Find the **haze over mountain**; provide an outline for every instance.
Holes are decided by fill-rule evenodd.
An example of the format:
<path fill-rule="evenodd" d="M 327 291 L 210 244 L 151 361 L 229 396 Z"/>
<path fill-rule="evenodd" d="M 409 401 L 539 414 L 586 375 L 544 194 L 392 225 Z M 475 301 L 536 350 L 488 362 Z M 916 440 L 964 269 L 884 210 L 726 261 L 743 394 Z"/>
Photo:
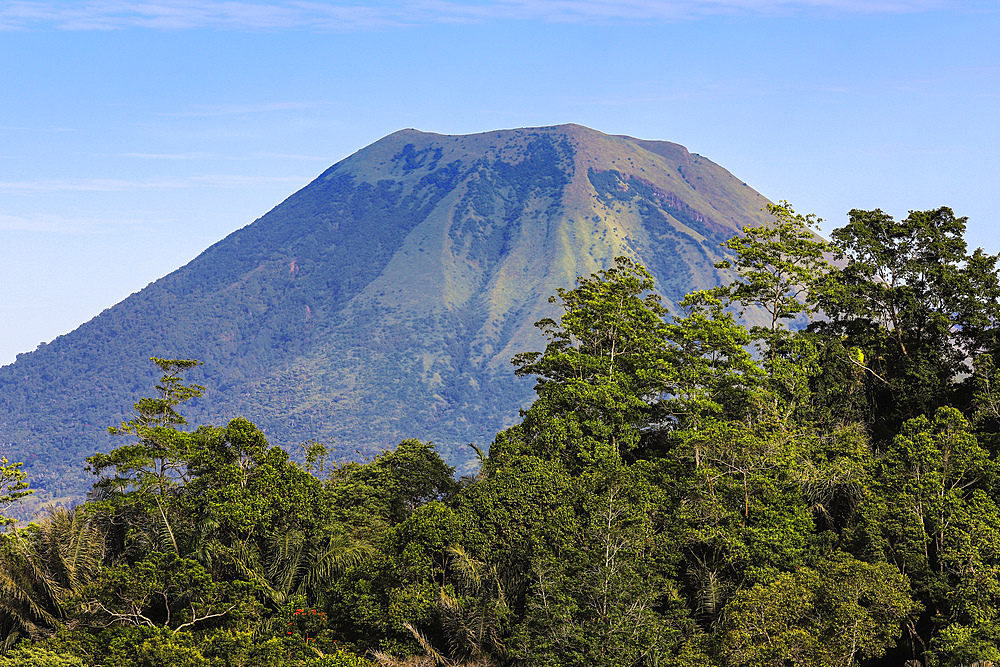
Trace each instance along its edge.
<path fill-rule="evenodd" d="M 292 449 L 310 439 L 334 445 L 338 458 L 373 453 L 409 437 L 435 441 L 446 458 L 462 467 L 470 458 L 464 443 L 488 444 L 496 431 L 512 423 L 531 394 L 532 381 L 514 377 L 509 361 L 514 354 L 544 345 L 532 323 L 555 312 L 546 299 L 556 290 L 609 265 L 616 255 L 628 255 L 649 268 L 668 307 L 692 289 L 715 286 L 723 278 L 712 264 L 723 257 L 719 244 L 745 225 L 764 222 L 767 200 L 723 168 L 677 144 L 607 135 L 575 124 L 451 136 L 402 129 L 344 159 L 261 218 L 210 247 L 189 263 L 77 328 L 0 369 L 0 454 L 25 463 L 33 486 L 76 497 L 93 481 L 83 471 L 83 457 L 112 445 L 105 428 L 124 419 L 137 397 L 150 394 L 157 374 L 148 357 L 197 358 L 205 365 L 187 377 L 207 387 L 206 395 L 183 409 L 191 424 L 222 423 L 242 415 L 261 426 L 272 443 Z"/>

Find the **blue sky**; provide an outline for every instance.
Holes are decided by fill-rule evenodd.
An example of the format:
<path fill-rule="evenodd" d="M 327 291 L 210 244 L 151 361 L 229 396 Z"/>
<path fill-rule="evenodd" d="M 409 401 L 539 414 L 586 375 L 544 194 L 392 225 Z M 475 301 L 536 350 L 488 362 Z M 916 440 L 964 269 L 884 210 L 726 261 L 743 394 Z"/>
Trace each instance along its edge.
<path fill-rule="evenodd" d="M 333 163 L 395 130 L 408 127 L 449 134 L 573 122 L 611 133 L 674 141 L 717 162 L 772 200 L 788 199 L 798 210 L 823 216 L 826 231 L 845 222 L 850 208 L 880 208 L 900 218 L 909 210 L 947 205 L 969 217 L 970 243 L 1000 253 L 1000 127 L 1000 0 L 619 0 L 442 0 L 363 2 L 286 1 L 0 2 L 0 365 L 75 327 L 197 255 L 204 248 L 262 215 Z"/>

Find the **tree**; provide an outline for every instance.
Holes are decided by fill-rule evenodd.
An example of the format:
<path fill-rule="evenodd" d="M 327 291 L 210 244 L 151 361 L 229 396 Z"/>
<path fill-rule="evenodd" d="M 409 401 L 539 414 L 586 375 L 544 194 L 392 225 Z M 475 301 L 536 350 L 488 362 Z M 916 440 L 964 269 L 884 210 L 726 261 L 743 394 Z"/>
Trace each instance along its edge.
<path fill-rule="evenodd" d="M 806 454 L 805 439 L 801 434 L 787 433 L 779 429 L 752 429 L 737 421 L 719 421 L 694 431 L 683 431 L 676 434 L 682 444 L 673 450 L 676 492 L 681 497 L 676 516 L 679 546 L 684 556 L 684 591 L 691 607 L 705 628 L 711 627 L 722 614 L 729 597 L 736 591 L 779 571 L 804 564 L 815 524 L 803 491 L 796 478 L 797 464 Z"/>
<path fill-rule="evenodd" d="M 774 222 L 758 227 L 743 227 L 743 235 L 734 237 L 722 245 L 734 253 L 734 258 L 716 264 L 716 268 L 733 269 L 738 275 L 738 280 L 718 291 L 727 302 L 741 304 L 741 314 L 745 314 L 748 307 L 755 306 L 763 310 L 767 317 L 764 326 L 754 326 L 750 332 L 762 340 L 769 356 L 773 359 L 778 353 L 778 341 L 785 325 L 800 315 L 816 314 L 819 297 L 819 288 L 830 266 L 825 257 L 831 252 L 831 247 L 811 230 L 821 221 L 813 215 L 796 214 L 788 202 L 767 205 L 768 211 L 775 216 Z"/>
<path fill-rule="evenodd" d="M 802 567 L 793 572 L 780 574 L 773 581 L 738 592 L 727 607 L 723 638 L 723 648 L 730 664 L 736 667 L 768 667 L 772 665 L 801 665 L 811 667 L 851 667 L 863 659 L 878 659 L 894 644 L 902 622 L 913 607 L 906 580 L 897 570 L 885 563 L 873 564 L 865 563 L 843 554 L 833 554 L 817 568 Z"/>
<path fill-rule="evenodd" d="M 56 627 L 61 619 L 65 619 L 74 596 L 95 579 L 101 572 L 105 550 L 104 533 L 84 508 L 51 508 L 43 519 L 16 533 L 0 546 L 0 620 L 33 637 L 40 636 Z"/>
<path fill-rule="evenodd" d="M 735 320 L 713 290 L 691 292 L 679 303 L 683 316 L 674 319 L 667 327 L 666 334 L 672 345 L 670 374 L 668 384 L 669 397 L 665 402 L 665 409 L 676 422 L 677 429 L 697 430 L 711 421 L 722 419 L 745 419 L 759 403 L 766 374 L 747 349 L 751 342 L 750 333 Z"/>
<path fill-rule="evenodd" d="M 54 652 L 41 647 L 37 647 L 30 644 L 22 644 L 9 653 L 4 657 L 0 657 L 0 667 L 86 667 L 82 659 L 74 655 Z"/>
<path fill-rule="evenodd" d="M 157 397 L 144 397 L 134 404 L 132 419 L 107 430 L 114 435 L 133 436 L 133 442 L 117 448 L 106 454 L 99 453 L 87 458 L 88 470 L 99 476 L 113 468 L 114 476 L 103 476 L 93 486 L 109 506 L 136 516 L 144 515 L 148 522 L 143 531 L 155 541 L 164 541 L 175 554 L 180 554 L 178 540 L 169 516 L 170 497 L 189 479 L 188 466 L 191 456 L 191 434 L 177 429 L 187 422 L 175 409 L 181 403 L 201 395 L 205 388 L 196 384 L 184 384 L 180 374 L 202 363 L 194 360 L 163 359 L 154 357 L 150 360 L 164 373 L 156 387 Z"/>
<path fill-rule="evenodd" d="M 435 449 L 433 443 L 425 443 L 415 439 L 405 439 L 395 449 L 385 451 L 372 462 L 364 465 L 354 463 L 345 465 L 332 473 L 327 482 L 327 488 L 342 519 L 362 524 L 374 521 L 395 524 L 403 521 L 426 502 L 447 500 L 459 489 L 454 477 L 454 468 L 445 463 Z"/>
<path fill-rule="evenodd" d="M 512 604 L 517 592 L 517 583 L 509 576 L 510 572 L 476 559 L 461 546 L 457 545 L 448 548 L 449 561 L 453 590 L 451 594 L 442 586 L 440 605 L 443 628 L 448 641 L 450 655 L 463 660 L 481 659 L 486 656 L 491 656 L 498 660 L 506 659 L 509 655 L 508 641 L 510 624 L 513 616 Z"/>
<path fill-rule="evenodd" d="M 203 426 L 190 435 L 189 481 L 175 494 L 174 505 L 182 516 L 190 537 L 202 540 L 210 536 L 228 547 L 238 542 L 253 542 L 262 548 L 269 535 L 293 532 L 316 532 L 332 520 L 332 510 L 320 481 L 289 460 L 289 454 L 279 447 L 270 446 L 260 428 L 244 418 L 235 418 L 224 427 Z"/>
<path fill-rule="evenodd" d="M 984 645 L 997 639 L 995 630 L 1000 622 L 1000 514 L 995 498 L 998 466 L 978 443 L 961 413 L 953 408 L 939 408 L 932 420 L 922 416 L 907 421 L 885 454 L 875 488 L 877 500 L 866 508 L 866 528 L 874 545 L 881 548 L 887 559 L 912 580 L 915 598 L 922 604 L 923 613 L 909 623 L 910 639 L 918 652 L 928 652 L 943 630 L 953 625 L 963 627 Z"/>
<path fill-rule="evenodd" d="M 978 250 L 969 256 L 964 236 L 967 219 L 956 217 L 948 207 L 925 211 L 911 211 L 905 220 L 897 221 L 881 210 L 851 210 L 849 224 L 830 234 L 842 267 L 831 272 L 819 304 L 828 319 L 814 324 L 813 328 L 841 338 L 846 347 L 856 350 L 871 405 L 872 431 L 877 441 L 888 441 L 905 420 L 933 412 L 942 405 L 963 405 L 969 393 L 955 380 L 970 370 L 966 360 L 985 352 L 996 354 L 996 324 L 1000 315 L 997 257 Z"/>
<path fill-rule="evenodd" d="M 832 251 L 831 246 L 811 231 L 820 221 L 812 215 L 796 214 L 787 202 L 768 205 L 768 210 L 775 218 L 774 222 L 758 227 L 745 227 L 741 236 L 737 236 L 722 244 L 735 254 L 732 259 L 719 263 L 716 267 L 736 270 L 737 279 L 729 285 L 717 288 L 716 292 L 726 305 L 739 304 L 741 315 L 747 315 L 751 306 L 764 313 L 764 323 L 751 326 L 749 332 L 763 358 L 763 365 L 767 373 L 767 393 L 758 393 L 757 420 L 775 420 L 785 424 L 808 400 L 810 379 L 819 372 L 817 349 L 813 339 L 792 333 L 792 324 L 805 325 L 804 318 L 815 314 L 831 268 L 826 258 Z"/>
<path fill-rule="evenodd" d="M 182 403 L 202 395 L 205 387 L 195 384 L 183 384 L 182 373 L 202 363 L 194 360 L 163 359 L 154 357 L 150 359 L 164 373 L 156 387 L 158 393 L 156 397 L 144 397 L 134 404 L 133 418 L 115 427 L 108 427 L 112 435 L 129 435 L 135 438 L 134 444 L 122 446 L 107 454 L 95 454 L 87 459 L 88 469 L 96 475 L 100 475 L 109 468 L 113 468 L 116 476 L 102 478 L 95 484 L 96 488 L 112 493 L 126 494 L 129 489 L 162 498 L 175 486 L 188 480 L 187 465 L 190 455 L 188 434 L 177 430 L 187 421 L 174 409 Z"/>
<path fill-rule="evenodd" d="M 27 476 L 21 469 L 22 463 L 11 463 L 4 457 L 0 457 L 0 528 L 12 525 L 17 522 L 13 518 L 6 516 L 12 506 L 23 498 L 32 494 L 34 490 L 28 489 L 29 485 L 26 480 Z"/>
<path fill-rule="evenodd" d="M 665 417 L 660 399 L 668 384 L 668 348 L 664 308 L 654 292 L 651 274 L 627 258 L 618 257 L 614 267 L 577 280 L 577 287 L 571 290 L 559 289 L 550 302 L 559 303 L 564 311 L 559 323 L 547 318 L 536 323 L 549 340 L 544 352 L 521 353 L 513 358 L 517 376 L 536 375 L 538 399 L 525 414 L 519 433 L 529 452 L 560 459 L 573 470 L 600 460 L 613 461 L 637 447 L 641 428 Z"/>
<path fill-rule="evenodd" d="M 550 319 L 541 320 L 536 325 L 550 341 L 543 353 L 534 352 L 519 354 L 514 359 L 517 375 L 538 375 L 536 388 L 539 392 L 551 382 L 596 381 L 602 378 L 616 378 L 631 385 L 637 395 L 647 395 L 659 388 L 659 379 L 649 366 L 655 366 L 655 356 L 660 350 L 666 312 L 653 290 L 654 284 L 648 271 L 625 257 L 616 257 L 614 267 L 600 271 L 589 278 L 578 277 L 576 289 L 557 288 L 557 295 L 550 298 L 550 303 L 559 303 L 565 312 L 558 323 Z"/>
<path fill-rule="evenodd" d="M 626 665 L 657 664 L 681 641 L 681 633 L 667 613 L 671 588 L 664 575 L 677 550 L 667 534 L 659 528 L 666 519 L 665 508 L 670 504 L 663 491 L 651 483 L 652 476 L 643 461 L 630 466 L 596 467 L 586 470 L 573 480 L 565 501 L 570 506 L 554 525 L 540 526 L 533 537 L 536 551 L 530 565 L 531 582 L 525 596 L 524 610 L 511 642 L 513 655 L 529 664 L 570 665 Z"/>
<path fill-rule="evenodd" d="M 81 592 L 79 604 L 82 616 L 97 627 L 122 626 L 134 626 L 169 629 L 173 633 L 223 617 L 240 607 L 249 605 L 247 587 L 216 582 L 197 561 L 180 557 L 174 553 L 154 552 L 136 563 L 122 563 L 105 569 L 97 580 Z"/>
<path fill-rule="evenodd" d="M 681 630 L 671 623 L 676 600 L 664 580 L 663 564 L 677 558 L 663 529 L 671 501 L 651 480 L 662 473 L 643 448 L 644 439 L 675 424 L 671 410 L 711 411 L 710 400 L 718 400 L 732 383 L 717 376 L 737 372 L 745 353 L 732 344 L 724 322 L 714 329 L 708 319 L 677 328 L 685 333 L 686 352 L 720 369 L 714 379 L 683 376 L 677 367 L 681 348 L 670 340 L 671 329 L 649 273 L 626 258 L 616 258 L 614 267 L 578 280 L 574 290 L 559 290 L 551 300 L 565 311 L 558 322 L 549 318 L 536 324 L 550 340 L 544 351 L 519 355 L 513 360 L 519 375 L 536 374 L 537 400 L 522 414 L 524 422 L 497 435 L 483 468 L 482 479 L 458 497 L 463 511 L 476 507 L 478 530 L 470 530 L 465 545 L 490 572 L 520 572 L 522 586 L 502 598 L 522 613 L 506 644 L 515 658 L 533 664 L 636 664 L 661 660 L 681 643 Z M 675 400 L 667 393 L 682 386 L 684 395 Z M 689 304 L 701 315 L 702 302 Z"/>
<path fill-rule="evenodd" d="M 349 536 L 341 535 L 310 539 L 304 532 L 294 530 L 268 536 L 263 550 L 240 543 L 235 548 L 234 561 L 242 575 L 257 585 L 265 601 L 277 608 L 298 597 L 314 604 L 324 587 L 338 574 L 348 567 L 355 565 L 374 554 L 374 548 L 366 542 L 352 540 Z"/>

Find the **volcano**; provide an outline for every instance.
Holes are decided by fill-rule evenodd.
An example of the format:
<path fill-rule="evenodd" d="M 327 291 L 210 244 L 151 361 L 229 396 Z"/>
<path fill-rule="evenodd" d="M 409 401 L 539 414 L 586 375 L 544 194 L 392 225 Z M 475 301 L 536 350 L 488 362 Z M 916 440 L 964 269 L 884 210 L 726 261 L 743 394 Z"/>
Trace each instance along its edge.
<path fill-rule="evenodd" d="M 0 454 L 24 463 L 33 486 L 53 496 L 79 497 L 93 480 L 83 471 L 83 457 L 116 446 L 105 429 L 124 420 L 137 397 L 150 394 L 157 375 L 149 357 L 199 359 L 205 364 L 187 378 L 207 387 L 205 395 L 181 408 L 190 423 L 222 423 L 241 415 L 261 426 L 271 442 L 294 451 L 303 441 L 324 441 L 339 459 L 371 455 L 408 437 L 435 441 L 445 458 L 465 472 L 473 465 L 467 443 L 487 446 L 497 431 L 513 423 L 532 394 L 532 381 L 515 377 L 509 360 L 516 353 L 544 348 L 533 322 L 557 314 L 547 297 L 580 277 L 610 266 L 617 255 L 626 255 L 649 268 L 668 309 L 692 289 L 710 288 L 730 279 L 713 264 L 725 258 L 721 244 L 745 226 L 766 222 L 766 199 L 720 166 L 674 143 L 608 135 L 575 124 L 450 136 L 408 129 L 393 133 L 336 164 L 265 215 L 205 250 L 200 256 L 72 331 L 0 368 Z"/>

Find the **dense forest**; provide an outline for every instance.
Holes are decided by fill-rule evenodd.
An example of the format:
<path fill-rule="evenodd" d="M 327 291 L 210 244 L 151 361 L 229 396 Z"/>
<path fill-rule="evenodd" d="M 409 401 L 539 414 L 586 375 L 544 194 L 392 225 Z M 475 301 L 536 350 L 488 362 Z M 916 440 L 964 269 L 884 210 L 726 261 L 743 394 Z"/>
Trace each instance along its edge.
<path fill-rule="evenodd" d="M 516 356 L 516 374 L 536 378 L 536 397 L 518 424 L 496 435 L 475 476 L 457 480 L 431 444 L 410 439 L 366 462 L 335 463 L 321 443 L 306 443 L 300 465 L 243 417 L 222 426 L 186 427 L 183 404 L 204 390 L 184 377 L 197 361 L 154 359 L 163 376 L 151 396 L 135 404 L 132 418 L 112 429 L 122 445 L 87 460 L 96 481 L 88 501 L 0 535 L 0 665 L 218 666 L 269 665 L 567 665 L 717 666 L 984 665 L 1000 660 L 1000 376 L 1000 287 L 996 256 L 966 250 L 964 220 L 947 208 L 913 212 L 899 222 L 881 211 L 851 211 L 848 224 L 823 241 L 808 230 L 813 220 L 782 204 L 771 208 L 777 222 L 726 241 L 737 282 L 686 296 L 679 312 L 666 313 L 648 271 L 626 259 L 553 295 L 563 315 L 537 324 L 549 342 L 543 351 Z M 30 492 L 18 464 L 3 461 L 0 509 Z M 770 316 L 762 325 L 743 326 L 738 314 L 755 306 Z"/>

